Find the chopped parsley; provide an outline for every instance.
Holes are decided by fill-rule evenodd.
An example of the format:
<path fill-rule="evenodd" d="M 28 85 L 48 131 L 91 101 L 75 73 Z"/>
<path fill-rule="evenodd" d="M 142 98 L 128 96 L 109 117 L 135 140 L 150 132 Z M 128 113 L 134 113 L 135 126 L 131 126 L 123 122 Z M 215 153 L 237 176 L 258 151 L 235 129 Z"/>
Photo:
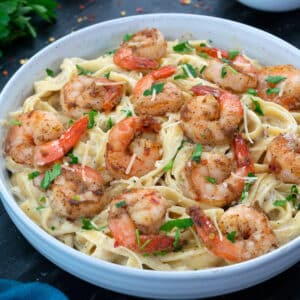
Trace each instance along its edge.
<path fill-rule="evenodd" d="M 201 159 L 202 152 L 203 148 L 201 144 L 196 144 L 196 145 L 191 157 L 192 160 L 198 162 L 196 163 L 200 163 Z"/>
<path fill-rule="evenodd" d="M 74 120 L 71 119 L 68 121 L 68 125 L 71 126 L 74 124 Z"/>
<path fill-rule="evenodd" d="M 92 72 L 87 70 L 79 65 L 77 64 L 76 63 L 76 67 L 78 71 L 78 75 L 87 75 L 92 74 Z"/>
<path fill-rule="evenodd" d="M 252 96 L 257 96 L 257 91 L 254 89 L 251 88 L 247 90 L 247 94 L 254 95 Z"/>
<path fill-rule="evenodd" d="M 236 235 L 236 231 L 231 231 L 233 232 L 227 233 L 227 239 L 233 243 L 237 242 L 236 241 L 235 239 Z"/>
<path fill-rule="evenodd" d="M 51 226 L 51 230 L 53 231 L 57 228 L 55 226 Z"/>
<path fill-rule="evenodd" d="M 276 206 L 284 207 L 288 201 L 292 202 L 295 207 L 296 205 L 297 195 L 298 197 L 299 193 L 298 189 L 296 185 L 292 185 L 290 191 L 290 192 L 286 197 L 285 199 L 281 200 L 277 200 L 273 202 L 273 205 Z M 299 209 L 299 205 L 298 203 L 297 209 Z"/>
<path fill-rule="evenodd" d="M 254 110 L 258 115 L 263 116 L 264 114 L 261 107 L 259 102 L 255 99 L 252 97 L 251 98 L 251 99 L 253 103 L 255 108 L 254 109 Z"/>
<path fill-rule="evenodd" d="M 46 208 L 44 205 L 39 205 L 41 206 L 36 207 L 37 212 L 38 211 L 43 209 Z"/>
<path fill-rule="evenodd" d="M 189 44 L 188 40 L 183 42 L 178 44 L 174 46 L 173 45 L 173 50 L 176 52 L 185 53 L 189 53 L 193 51 L 193 46 Z"/>
<path fill-rule="evenodd" d="M 125 207 L 127 204 L 125 200 L 123 200 L 121 201 L 116 203 L 115 206 L 117 208 Z"/>
<path fill-rule="evenodd" d="M 199 73 L 202 74 L 206 68 L 206 65 L 203 65 L 200 70 Z"/>
<path fill-rule="evenodd" d="M 110 129 L 114 126 L 114 123 L 111 117 L 110 117 L 107 122 L 107 127 L 108 131 Z"/>
<path fill-rule="evenodd" d="M 286 205 L 286 200 L 277 200 L 273 202 L 273 205 L 279 207 L 285 207 Z"/>
<path fill-rule="evenodd" d="M 193 222 L 191 218 L 184 218 L 182 219 L 177 219 L 168 221 L 161 226 L 160 229 L 161 231 L 170 232 L 173 228 L 177 227 L 179 229 L 185 229 L 192 226 L 193 224 Z"/>
<path fill-rule="evenodd" d="M 145 241 L 143 245 L 141 245 L 140 249 L 143 250 L 148 244 L 149 246 L 149 243 L 153 240 L 149 239 Z"/>
<path fill-rule="evenodd" d="M 68 163 L 69 162 L 71 164 L 78 164 L 78 157 L 76 157 L 73 153 L 73 148 L 67 155 L 67 156 L 69 159 Z"/>
<path fill-rule="evenodd" d="M 176 75 L 174 78 L 175 80 L 180 79 L 184 79 L 190 77 L 189 74 L 192 75 L 193 78 L 196 78 L 197 77 L 197 73 L 195 68 L 191 65 L 187 63 L 187 64 L 182 65 L 183 74 L 179 75 Z"/>
<path fill-rule="evenodd" d="M 135 233 L 137 242 L 139 249 L 141 247 L 141 243 L 139 230 L 137 229 L 136 228 Z"/>
<path fill-rule="evenodd" d="M 249 191 L 253 182 L 251 181 L 253 180 L 247 180 L 245 184 L 244 188 L 242 192 L 240 202 L 242 202 L 247 198 L 248 194 Z M 256 177 L 253 173 L 248 173 L 247 177 L 253 178 L 257 178 Z"/>
<path fill-rule="evenodd" d="M 156 84 L 152 84 L 151 88 L 144 91 L 143 95 L 145 96 L 149 96 L 153 94 L 154 90 L 155 91 L 157 95 L 158 94 L 162 92 L 164 87 L 165 83 L 160 83 Z"/>
<path fill-rule="evenodd" d="M 9 122 L 9 125 L 13 126 L 17 125 L 15 126 L 21 126 L 22 125 L 21 121 L 15 119 L 11 119 Z"/>
<path fill-rule="evenodd" d="M 44 196 L 42 196 L 38 201 L 41 203 L 45 204 L 46 202 L 46 197 Z"/>
<path fill-rule="evenodd" d="M 173 166 L 174 162 L 174 159 L 171 159 L 173 160 L 169 160 L 171 161 L 163 167 L 165 168 L 163 168 L 165 172 L 167 172 L 171 170 Z"/>
<path fill-rule="evenodd" d="M 80 201 L 80 196 L 78 195 L 74 195 L 72 198 L 72 200 L 79 201 Z"/>
<path fill-rule="evenodd" d="M 55 165 L 54 163 L 52 170 L 48 170 L 46 171 L 44 176 L 42 180 L 40 185 L 42 189 L 47 189 L 49 186 L 55 179 L 56 177 L 60 176 L 62 171 L 61 164 L 57 163 Z"/>
<path fill-rule="evenodd" d="M 266 94 L 269 95 L 274 94 L 278 94 L 280 91 L 280 89 L 278 88 L 269 88 L 266 90 Z"/>
<path fill-rule="evenodd" d="M 96 117 L 98 113 L 99 112 L 95 110 L 91 110 L 91 111 L 87 113 L 88 117 L 88 129 L 90 129 L 94 127 L 95 121 L 95 117 Z"/>
<path fill-rule="evenodd" d="M 92 224 L 91 220 L 90 220 L 86 218 L 83 217 L 81 218 L 82 226 L 81 228 L 87 230 L 93 230 L 100 231 L 104 230 L 107 226 L 103 226 L 97 227 L 96 226 Z"/>
<path fill-rule="evenodd" d="M 167 252 L 163 250 L 161 251 L 157 251 L 152 254 L 155 256 L 164 256 L 168 253 Z"/>
<path fill-rule="evenodd" d="M 177 227 L 175 234 L 175 238 L 173 243 L 173 247 L 176 249 L 178 248 L 180 239 L 180 232 L 178 228 Z"/>
<path fill-rule="evenodd" d="M 39 176 L 40 174 L 40 172 L 38 171 L 33 171 L 33 172 L 28 174 L 28 179 L 32 180 L 33 179 Z"/>
<path fill-rule="evenodd" d="M 265 80 L 266 82 L 276 84 L 286 79 L 286 77 L 279 75 L 275 76 L 268 76 Z"/>
<path fill-rule="evenodd" d="M 121 111 L 125 113 L 126 115 L 126 117 L 130 117 L 133 116 L 133 112 L 129 109 L 122 109 Z"/>
<path fill-rule="evenodd" d="M 238 54 L 239 56 L 239 51 L 235 50 L 230 50 L 228 53 L 230 61 L 231 60 L 233 60 Z"/>
<path fill-rule="evenodd" d="M 206 43 L 202 42 L 201 44 L 200 42 L 200 47 L 206 47 L 208 45 Z"/>
<path fill-rule="evenodd" d="M 220 59 L 225 63 L 229 63 L 230 61 L 228 59 L 224 58 Z"/>
<path fill-rule="evenodd" d="M 216 182 L 216 179 L 212 177 L 206 176 L 205 175 L 205 179 L 209 182 L 213 184 L 217 183 Z"/>
<path fill-rule="evenodd" d="M 235 75 L 239 73 L 234 69 L 234 68 L 229 65 L 228 64 L 227 68 L 229 71 Z"/>
<path fill-rule="evenodd" d="M 47 75 L 51 77 L 52 77 L 56 76 L 54 75 L 54 71 L 48 68 L 46 70 Z"/>
<path fill-rule="evenodd" d="M 108 72 L 103 75 L 103 76 L 108 79 L 109 79 L 111 71 Z"/>
<path fill-rule="evenodd" d="M 131 39 L 133 35 L 131 34 L 125 34 L 123 37 L 123 41 L 126 42 L 127 42 Z"/>
<path fill-rule="evenodd" d="M 225 78 L 225 77 L 227 74 L 227 68 L 226 67 L 228 66 L 222 66 L 221 73 L 221 78 Z"/>

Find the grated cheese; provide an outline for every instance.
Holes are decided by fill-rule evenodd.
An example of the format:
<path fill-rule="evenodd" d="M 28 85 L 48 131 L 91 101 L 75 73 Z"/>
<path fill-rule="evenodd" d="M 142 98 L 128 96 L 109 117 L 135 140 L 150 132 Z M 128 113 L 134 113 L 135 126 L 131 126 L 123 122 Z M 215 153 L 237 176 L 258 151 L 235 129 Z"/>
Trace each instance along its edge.
<path fill-rule="evenodd" d="M 126 170 L 125 173 L 127 175 L 129 174 L 132 168 L 132 167 L 137 155 L 134 153 L 131 158 Z"/>
<path fill-rule="evenodd" d="M 247 176 L 243 177 L 236 174 L 232 172 L 231 171 L 231 175 L 235 177 L 243 180 L 249 182 L 255 182 L 257 179 L 257 177 L 249 177 Z"/>
<path fill-rule="evenodd" d="M 183 122 L 181 120 L 179 121 L 173 122 L 164 126 L 164 128 L 166 128 L 174 126 L 179 124 Z"/>
<path fill-rule="evenodd" d="M 221 51 L 219 49 L 217 52 L 217 56 L 221 61 L 222 59 Z"/>
<path fill-rule="evenodd" d="M 213 212 L 212 214 L 213 218 L 212 219 L 214 224 L 219 236 L 220 240 L 223 241 L 223 236 L 217 222 L 216 217 L 215 211 L 211 211 Z"/>
<path fill-rule="evenodd" d="M 126 81 L 110 82 L 97 82 L 96 80 L 95 85 L 98 86 L 111 86 L 123 84 L 127 84 L 127 83 Z"/>
<path fill-rule="evenodd" d="M 153 89 L 152 92 L 152 96 L 150 100 L 150 101 L 154 101 L 156 96 L 156 89 Z"/>
<path fill-rule="evenodd" d="M 283 81 L 281 85 L 280 86 L 280 91 L 278 95 L 280 97 L 282 97 L 286 83 L 286 81 Z"/>
<path fill-rule="evenodd" d="M 248 140 L 252 145 L 254 142 L 251 138 L 249 133 L 248 126 L 247 111 L 246 113 L 247 108 L 244 104 L 243 107 L 243 113 L 244 121 L 245 133 Z"/>

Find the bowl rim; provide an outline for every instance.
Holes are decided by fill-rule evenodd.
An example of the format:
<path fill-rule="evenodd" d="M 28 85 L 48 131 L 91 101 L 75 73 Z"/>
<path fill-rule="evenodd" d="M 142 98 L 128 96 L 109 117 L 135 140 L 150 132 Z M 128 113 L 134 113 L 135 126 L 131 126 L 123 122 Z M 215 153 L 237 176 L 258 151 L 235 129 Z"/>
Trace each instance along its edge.
<path fill-rule="evenodd" d="M 235 264 L 219 267 L 208 268 L 208 269 L 176 271 L 159 271 L 140 269 L 120 265 L 110 262 L 88 255 L 68 246 L 48 233 L 27 216 L 17 203 L 9 187 L 7 187 L 4 181 L 0 177 L 0 192 L 1 200 L 4 205 L 7 213 L 8 211 L 17 218 L 32 232 L 36 234 L 38 238 L 53 246 L 62 254 L 67 255 L 85 264 L 92 265 L 97 268 L 119 273 L 121 275 L 127 275 L 138 277 L 142 275 L 145 278 L 152 278 L 167 279 L 174 278 L 178 279 L 199 278 L 216 278 L 216 276 L 224 276 L 244 270 L 252 270 L 257 268 L 258 266 L 270 263 L 278 257 L 292 252 L 292 250 L 300 246 L 300 235 L 286 244 L 268 253 L 253 259 Z M 53 49 L 59 45 L 67 42 L 83 32 L 88 32 L 99 26 L 108 26 L 111 24 L 115 24 L 147 18 L 171 17 L 176 18 L 198 18 L 199 20 L 210 21 L 225 24 L 234 24 L 245 30 L 247 30 L 259 35 L 263 35 L 264 39 L 268 38 L 276 41 L 296 55 L 300 57 L 300 52 L 296 47 L 281 39 L 269 33 L 251 26 L 238 22 L 211 16 L 193 14 L 175 13 L 160 13 L 156 14 L 148 14 L 136 16 L 130 16 L 110 20 L 91 25 L 66 35 L 38 51 L 26 64 L 20 67 L 5 85 L 0 94 L 0 104 L 3 99 L 3 95 L 12 88 L 15 80 L 21 72 L 25 72 L 29 66 L 39 60 L 42 55 L 46 52 Z"/>

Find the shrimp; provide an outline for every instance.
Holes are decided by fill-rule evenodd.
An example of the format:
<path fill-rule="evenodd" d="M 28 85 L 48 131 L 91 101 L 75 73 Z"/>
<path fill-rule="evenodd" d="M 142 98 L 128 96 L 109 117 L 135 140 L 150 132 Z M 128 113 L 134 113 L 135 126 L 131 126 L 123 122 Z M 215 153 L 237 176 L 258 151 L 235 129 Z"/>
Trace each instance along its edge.
<path fill-rule="evenodd" d="M 99 111 L 110 112 L 120 102 L 123 92 L 123 85 L 113 81 L 103 78 L 97 78 L 86 76 L 76 76 L 66 83 L 61 90 L 60 97 L 60 102 L 63 110 L 68 116 L 76 119 L 81 117 L 84 112 L 88 112 L 93 109 Z"/>
<path fill-rule="evenodd" d="M 254 171 L 254 166 L 249 153 L 245 140 L 239 135 L 235 135 L 233 142 L 236 165 L 234 173 L 232 173 L 232 168 L 233 168 L 231 160 L 223 154 L 218 153 L 206 152 L 202 153 L 200 164 L 193 161 L 188 161 L 185 167 L 185 176 L 187 180 L 187 186 L 184 190 L 184 194 L 191 193 L 192 197 L 201 202 L 203 202 L 213 206 L 223 207 L 231 204 L 239 200 L 245 185 L 245 177 Z"/>
<path fill-rule="evenodd" d="M 161 196 L 158 192 L 150 189 L 136 189 L 126 192 L 120 195 L 111 202 L 108 219 L 108 225 L 112 235 L 115 240 L 115 246 L 123 246 L 135 251 L 141 252 L 152 253 L 156 251 L 171 250 L 174 242 L 173 238 L 162 234 L 158 234 L 159 229 L 163 223 L 169 204 L 165 198 Z"/>
<path fill-rule="evenodd" d="M 300 70 L 291 65 L 278 65 L 276 66 L 269 66 L 263 67 L 259 73 L 258 80 L 258 95 L 262 98 L 266 100 L 271 101 L 283 106 L 289 110 L 294 110 L 300 108 Z M 275 78 L 275 82 L 267 82 L 271 80 Z"/>
<path fill-rule="evenodd" d="M 280 180 L 286 183 L 291 183 L 300 184 L 300 142 L 299 138 L 295 135 L 291 134 L 287 134 L 283 135 L 281 134 L 272 140 L 270 144 L 268 145 L 265 159 L 269 163 L 269 167 L 270 171 L 275 173 L 276 177 Z"/>
<path fill-rule="evenodd" d="M 208 64 L 205 69 L 203 73 L 204 78 L 215 83 L 223 88 L 232 90 L 233 91 L 239 93 L 245 92 L 248 88 L 255 88 L 257 85 L 257 70 L 251 62 L 246 58 L 242 55 L 238 54 L 231 60 L 230 57 L 229 52 L 215 48 L 205 47 L 199 47 L 198 50 L 209 55 Z"/>
<path fill-rule="evenodd" d="M 218 224 L 223 234 L 219 233 L 212 220 L 198 207 L 191 207 L 187 210 L 195 225 L 198 236 L 201 238 L 208 250 L 212 252 L 215 255 L 231 262 L 240 262 L 260 256 L 268 252 L 277 246 L 276 237 L 265 214 L 257 209 L 242 204 L 229 208 L 221 217 Z M 228 234 L 235 233 L 234 237 L 232 241 L 228 239 Z"/>
<path fill-rule="evenodd" d="M 162 33 L 158 30 L 154 28 L 150 29 L 149 28 L 143 30 L 136 33 L 130 37 L 129 41 L 123 43 L 119 49 L 116 52 L 114 56 L 114 63 L 122 68 L 130 70 L 142 70 L 155 69 L 159 67 L 159 59 L 165 55 L 167 50 L 167 43 Z"/>
<path fill-rule="evenodd" d="M 182 121 L 181 126 L 186 136 L 190 138 L 193 142 L 208 145 L 213 145 L 222 144 L 228 141 L 228 138 L 234 133 L 242 119 L 243 115 L 243 109 L 239 99 L 237 96 L 226 91 L 220 89 L 207 86 L 197 85 L 192 88 L 192 92 L 199 97 L 194 97 L 186 101 L 182 107 L 180 112 Z"/>
<path fill-rule="evenodd" d="M 74 146 L 85 132 L 87 128 L 88 121 L 87 116 L 75 122 L 65 133 L 62 123 L 54 113 L 40 110 L 34 110 L 30 112 L 21 114 L 17 119 L 20 123 L 20 125 L 11 126 L 6 137 L 4 150 L 6 154 L 11 156 L 13 160 L 18 163 L 30 166 L 43 166 L 53 162 L 61 158 L 74 147 Z"/>
<path fill-rule="evenodd" d="M 62 173 L 54 181 L 50 188 L 49 193 L 51 193 L 51 200 L 50 204 L 53 210 L 59 215 L 72 220 L 81 217 L 91 217 L 99 213 L 103 208 L 105 203 L 101 199 L 103 194 L 104 180 L 100 173 L 94 169 L 87 166 L 79 165 L 63 166 L 62 167 Z"/>
<path fill-rule="evenodd" d="M 118 178 L 128 178 L 134 176 L 142 176 L 152 170 L 156 161 L 160 159 L 161 155 L 160 151 L 161 147 L 160 143 L 156 141 L 156 136 L 160 129 L 160 125 L 156 120 L 151 117 L 130 117 L 123 120 L 114 126 L 109 133 L 106 152 L 106 167 L 113 177 Z"/>
<path fill-rule="evenodd" d="M 166 66 L 151 72 L 139 80 L 133 91 L 132 101 L 134 105 L 136 114 L 144 115 L 142 114 L 151 115 L 155 115 L 153 116 L 163 115 L 167 112 L 175 112 L 179 110 L 182 105 L 184 100 L 181 90 L 174 84 L 170 82 L 164 83 L 163 89 L 160 93 L 156 93 L 155 89 L 154 94 L 148 96 L 144 96 L 144 92 L 152 87 L 156 80 L 168 77 L 172 75 L 176 72 L 176 66 Z"/>

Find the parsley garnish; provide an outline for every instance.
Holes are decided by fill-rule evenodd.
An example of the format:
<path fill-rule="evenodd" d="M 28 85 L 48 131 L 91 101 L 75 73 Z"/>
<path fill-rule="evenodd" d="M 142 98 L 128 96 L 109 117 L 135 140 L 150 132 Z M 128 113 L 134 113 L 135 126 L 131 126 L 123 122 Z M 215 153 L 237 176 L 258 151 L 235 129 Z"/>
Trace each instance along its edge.
<path fill-rule="evenodd" d="M 178 228 L 177 227 L 175 234 L 175 239 L 173 243 L 173 246 L 175 249 L 178 248 L 179 243 L 180 239 L 180 232 Z"/>
<path fill-rule="evenodd" d="M 78 71 L 78 75 L 88 75 L 92 73 L 93 72 L 89 71 L 77 64 L 76 63 L 76 67 Z"/>
<path fill-rule="evenodd" d="M 230 61 L 228 59 L 224 58 L 220 59 L 225 63 L 229 63 Z"/>
<path fill-rule="evenodd" d="M 273 205 L 275 206 L 279 206 L 283 207 L 285 206 L 287 201 L 288 201 L 292 202 L 294 206 L 296 205 L 297 195 L 299 195 L 299 193 L 298 189 L 296 185 L 292 185 L 290 190 L 290 194 L 288 194 L 286 198 L 283 200 L 278 200 L 274 201 Z M 298 205 L 297 210 L 299 206 L 300 205 Z"/>
<path fill-rule="evenodd" d="M 191 218 L 184 218 L 182 219 L 177 219 L 168 221 L 161 226 L 160 229 L 161 231 L 170 232 L 173 228 L 177 227 L 179 229 L 185 229 L 192 226 L 193 224 L 193 222 Z"/>
<path fill-rule="evenodd" d="M 99 111 L 94 110 L 90 111 L 88 114 L 87 112 L 88 118 L 88 129 L 90 129 L 94 127 L 95 121 L 95 116 L 97 116 L 98 112 Z"/>
<path fill-rule="evenodd" d="M 123 37 L 123 41 L 126 42 L 127 42 L 131 39 L 132 35 L 133 34 L 125 34 Z"/>
<path fill-rule="evenodd" d="M 155 256 L 164 256 L 168 253 L 167 252 L 163 250 L 161 251 L 157 251 L 152 254 Z"/>
<path fill-rule="evenodd" d="M 280 89 L 278 88 L 269 88 L 266 90 L 266 94 L 268 95 L 275 94 L 279 93 Z"/>
<path fill-rule="evenodd" d="M 68 122 L 69 127 L 70 126 L 74 124 L 74 120 L 70 119 Z"/>
<path fill-rule="evenodd" d="M 153 240 L 149 239 L 147 240 L 146 240 L 142 246 L 140 248 L 142 251 L 148 244 L 149 246 L 149 243 Z"/>
<path fill-rule="evenodd" d="M 56 76 L 54 75 L 54 71 L 48 68 L 46 70 L 47 75 L 51 77 L 52 77 Z"/>
<path fill-rule="evenodd" d="M 40 174 L 40 172 L 38 171 L 33 171 L 33 172 L 28 174 L 28 179 L 32 180 L 33 179 L 39 176 Z"/>
<path fill-rule="evenodd" d="M 48 170 L 46 171 L 44 176 L 42 180 L 40 185 L 42 189 L 47 189 L 49 186 L 55 179 L 57 177 L 60 175 L 61 175 L 62 169 L 60 164 L 59 163 L 55 163 L 57 164 L 54 164 L 52 170 Z"/>
<path fill-rule="evenodd" d="M 233 243 L 235 243 L 236 239 L 235 241 L 236 231 L 231 231 L 233 232 L 227 233 L 227 239 Z"/>
<path fill-rule="evenodd" d="M 117 208 L 125 207 L 127 204 L 125 200 L 123 200 L 121 201 L 116 203 L 115 206 Z"/>
<path fill-rule="evenodd" d="M 200 47 L 206 47 L 207 46 L 206 43 L 202 42 L 201 44 L 200 42 Z"/>
<path fill-rule="evenodd" d="M 241 195 L 241 199 L 240 202 L 244 202 L 243 201 L 246 197 L 247 199 L 248 193 L 253 182 L 252 183 L 252 179 L 251 181 L 247 180 L 245 184 L 244 188 Z M 254 174 L 252 173 L 248 173 L 247 177 L 254 178 L 256 178 Z"/>
<path fill-rule="evenodd" d="M 284 207 L 286 206 L 286 200 L 277 200 L 273 202 L 274 207 L 275 206 Z"/>
<path fill-rule="evenodd" d="M 103 76 L 108 79 L 109 79 L 111 71 L 108 72 L 103 75 Z"/>
<path fill-rule="evenodd" d="M 171 161 L 163 167 L 165 168 L 163 168 L 165 172 L 167 172 L 171 170 L 173 166 L 174 162 L 174 159 L 171 159 L 173 160 L 169 160 Z"/>
<path fill-rule="evenodd" d="M 46 197 L 44 196 L 42 197 L 38 200 L 39 202 L 44 204 L 46 201 Z"/>
<path fill-rule="evenodd" d="M 110 116 L 107 122 L 107 128 L 108 130 L 112 128 L 114 125 L 114 123 L 111 117 Z"/>
<path fill-rule="evenodd" d="M 247 90 L 247 94 L 254 95 L 252 96 L 257 96 L 257 91 L 254 89 L 251 88 Z"/>
<path fill-rule="evenodd" d="M 103 226 L 99 227 L 94 226 L 90 220 L 86 218 L 83 217 L 81 218 L 82 226 L 81 228 L 87 230 L 93 230 L 100 231 L 104 230 L 107 226 Z"/>
<path fill-rule="evenodd" d="M 41 206 L 36 207 L 37 212 L 38 211 L 44 209 L 46 207 L 43 205 L 39 205 Z"/>
<path fill-rule="evenodd" d="M 198 164 L 201 160 L 201 157 L 203 148 L 201 144 L 196 144 L 196 145 L 191 157 L 192 160 L 197 162 Z"/>
<path fill-rule="evenodd" d="M 13 126 L 17 125 L 15 126 L 21 126 L 22 125 L 21 121 L 15 119 L 11 119 L 9 122 L 9 125 Z"/>
<path fill-rule="evenodd" d="M 152 84 L 151 88 L 144 91 L 143 95 L 145 96 L 149 96 L 152 95 L 154 90 L 155 90 L 156 94 L 158 94 L 163 91 L 163 90 L 165 83 L 159 83 L 157 84 Z"/>
<path fill-rule="evenodd" d="M 206 59 L 208 58 L 208 54 L 204 52 L 200 52 L 198 55 L 203 58 Z"/>
<path fill-rule="evenodd" d="M 80 201 L 80 196 L 78 195 L 74 195 L 72 198 L 72 200 L 79 201 Z"/>
<path fill-rule="evenodd" d="M 173 50 L 176 52 L 185 53 L 189 53 L 193 51 L 193 46 L 189 44 L 188 40 L 183 42 L 178 44 L 174 46 L 173 45 Z"/>
<path fill-rule="evenodd" d="M 67 155 L 70 160 L 68 162 L 71 164 L 78 164 L 78 157 L 76 157 L 73 153 L 73 148 Z"/>
<path fill-rule="evenodd" d="M 115 50 L 110 50 L 105 52 L 105 55 L 111 55 L 116 53 L 117 49 L 113 49 Z"/>
<path fill-rule="evenodd" d="M 252 97 L 251 98 L 251 99 L 255 107 L 254 111 L 258 114 L 258 115 L 263 116 L 264 114 L 261 107 L 259 102 Z"/>
<path fill-rule="evenodd" d="M 216 182 L 216 179 L 212 177 L 206 176 L 205 175 L 205 179 L 209 182 L 213 184 L 217 183 Z"/>
<path fill-rule="evenodd" d="M 239 51 L 235 50 L 230 50 L 228 53 L 230 61 L 231 60 L 233 60 L 238 54 L 239 56 Z"/>
<path fill-rule="evenodd" d="M 225 78 L 226 74 L 227 76 L 227 71 L 226 66 L 222 66 L 221 73 L 221 78 Z"/>
<path fill-rule="evenodd" d="M 53 231 L 57 228 L 55 226 L 51 226 L 51 230 Z"/>
<path fill-rule="evenodd" d="M 278 75 L 279 76 L 268 76 L 265 80 L 266 82 L 276 84 L 286 79 L 286 77 Z"/>
<path fill-rule="evenodd" d="M 133 112 L 131 110 L 127 109 L 122 109 L 121 111 L 125 113 L 126 115 L 126 117 L 130 117 L 133 116 Z"/>

